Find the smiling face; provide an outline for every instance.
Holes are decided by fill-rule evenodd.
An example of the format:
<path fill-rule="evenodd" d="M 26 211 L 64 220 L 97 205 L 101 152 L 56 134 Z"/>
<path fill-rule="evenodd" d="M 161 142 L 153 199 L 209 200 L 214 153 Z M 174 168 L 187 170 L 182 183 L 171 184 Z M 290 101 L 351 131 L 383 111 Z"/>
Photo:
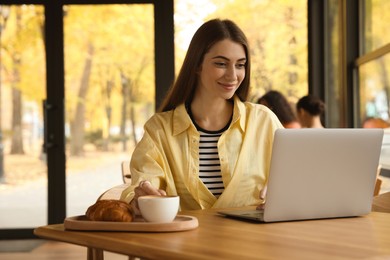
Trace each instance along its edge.
<path fill-rule="evenodd" d="M 213 100 L 220 99 L 227 100 L 233 97 L 234 93 L 238 88 L 245 77 L 246 56 L 244 47 L 240 44 L 227 39 L 216 43 L 205 55 L 199 71 L 199 83 L 196 89 L 196 96 L 211 98 Z"/>

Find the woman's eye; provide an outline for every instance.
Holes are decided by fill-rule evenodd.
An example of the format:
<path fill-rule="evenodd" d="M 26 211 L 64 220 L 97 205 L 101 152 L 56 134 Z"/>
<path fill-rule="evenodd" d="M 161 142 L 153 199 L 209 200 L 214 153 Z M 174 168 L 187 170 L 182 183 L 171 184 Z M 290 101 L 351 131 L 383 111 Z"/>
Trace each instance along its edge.
<path fill-rule="evenodd" d="M 222 62 L 215 62 L 215 65 L 219 67 L 225 67 L 226 65 L 226 63 Z"/>
<path fill-rule="evenodd" d="M 244 63 L 242 64 L 238 64 L 235 66 L 239 69 L 244 69 L 245 68 L 245 64 Z"/>

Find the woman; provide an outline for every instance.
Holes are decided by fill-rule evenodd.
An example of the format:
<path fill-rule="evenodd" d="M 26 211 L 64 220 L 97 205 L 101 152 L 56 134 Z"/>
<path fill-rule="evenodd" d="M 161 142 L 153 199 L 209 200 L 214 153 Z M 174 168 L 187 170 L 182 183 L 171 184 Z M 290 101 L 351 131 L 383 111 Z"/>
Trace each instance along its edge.
<path fill-rule="evenodd" d="M 250 59 L 248 43 L 244 33 L 230 20 L 213 19 L 203 24 L 194 35 L 177 79 L 164 100 L 160 109 L 145 125 L 144 136 L 134 150 L 130 165 L 132 177 L 132 185 L 123 192 L 121 199 L 130 203 L 136 211 L 138 197 L 150 194 L 161 195 L 180 195 L 181 210 L 231 207 L 262 204 L 264 200 L 260 191 L 264 189 L 268 175 L 274 131 L 282 126 L 275 115 L 265 106 L 245 102 L 249 93 L 250 71 Z"/>
<path fill-rule="evenodd" d="M 369 117 L 363 121 L 362 126 L 364 128 L 389 128 L 390 126 L 389 122 L 386 121 L 381 118 Z"/>
<path fill-rule="evenodd" d="M 271 109 L 276 115 L 285 128 L 302 128 L 296 117 L 291 106 L 288 101 L 283 94 L 275 90 L 271 90 L 259 98 L 257 103 L 264 105 Z"/>
<path fill-rule="evenodd" d="M 324 102 L 320 99 L 314 96 L 310 95 L 306 95 L 299 100 L 296 105 L 298 118 L 300 122 L 302 127 L 307 128 L 324 128 L 321 119 L 325 110 L 325 106 Z"/>

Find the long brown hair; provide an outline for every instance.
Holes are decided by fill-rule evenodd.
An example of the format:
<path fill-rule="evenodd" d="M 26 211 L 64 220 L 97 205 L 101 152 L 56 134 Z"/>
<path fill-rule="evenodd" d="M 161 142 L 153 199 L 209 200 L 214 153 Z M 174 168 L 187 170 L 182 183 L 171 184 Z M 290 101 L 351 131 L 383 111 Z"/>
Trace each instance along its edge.
<path fill-rule="evenodd" d="M 286 124 L 297 121 L 297 119 L 293 110 L 290 104 L 287 99 L 281 92 L 274 90 L 270 90 L 265 94 L 258 99 L 257 103 L 262 104 L 264 104 L 272 110 L 276 115 L 282 124 Z"/>
<path fill-rule="evenodd" d="M 168 111 L 173 109 L 183 103 L 191 102 L 198 82 L 198 76 L 197 72 L 203 61 L 205 55 L 213 45 L 222 40 L 229 39 L 237 43 L 241 44 L 244 48 L 246 56 L 245 77 L 235 94 L 243 101 L 247 100 L 249 92 L 250 76 L 250 60 L 249 45 L 246 37 L 242 30 L 232 21 L 230 20 L 213 19 L 206 22 L 196 31 L 191 41 L 181 69 L 176 80 L 169 90 L 158 111 Z"/>

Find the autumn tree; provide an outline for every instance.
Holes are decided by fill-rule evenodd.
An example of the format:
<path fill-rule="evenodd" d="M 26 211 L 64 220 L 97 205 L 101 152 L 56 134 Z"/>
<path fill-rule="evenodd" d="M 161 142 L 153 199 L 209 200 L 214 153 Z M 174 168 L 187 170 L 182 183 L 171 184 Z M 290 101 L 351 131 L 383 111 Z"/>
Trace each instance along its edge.
<path fill-rule="evenodd" d="M 276 89 L 289 96 L 290 100 L 295 100 L 307 93 L 308 86 L 307 81 L 307 1 L 269 0 L 264 1 L 248 0 L 244 4 L 239 0 L 235 0 L 223 2 L 215 0 L 216 11 L 210 14 L 207 19 L 218 17 L 223 18 L 229 18 L 234 17 L 234 21 L 240 26 L 245 33 L 250 43 L 252 62 L 251 80 L 252 96 L 253 100 L 271 89 Z"/>
<path fill-rule="evenodd" d="M 134 110 L 144 111 L 154 99 L 153 10 L 153 5 L 109 5 L 107 6 L 70 6 L 66 9 L 65 32 L 65 52 L 67 103 L 67 120 L 71 124 L 71 129 L 78 128 L 77 132 L 71 131 L 70 144 L 71 155 L 81 155 L 85 141 L 82 137 L 85 132 L 103 132 L 102 140 L 105 151 L 109 148 L 112 128 L 120 127 L 122 135 L 126 133 L 127 119 L 131 121 L 134 142 L 136 142 L 135 132 L 137 120 L 141 126 L 152 112 L 148 111 L 146 115 Z M 86 64 L 87 58 L 91 59 L 88 81 L 84 81 L 87 72 L 80 64 Z M 87 84 L 85 95 L 82 96 L 80 91 L 83 81 Z M 88 52 L 88 45 L 93 46 L 93 52 Z M 79 146 L 76 153 L 75 146 Z"/>
<path fill-rule="evenodd" d="M 3 135 L 2 112 L 3 108 L 2 97 L 2 80 L 3 82 L 2 72 L 3 68 L 2 55 L 3 50 L 2 37 L 4 30 L 6 29 L 10 11 L 10 9 L 8 6 L 4 6 L 0 5 L 0 182 L 4 182 L 5 181 L 4 174 L 4 152 Z"/>
<path fill-rule="evenodd" d="M 10 6 L 7 30 L 2 33 L 2 64 L 4 78 L 2 78 L 2 83 L 6 83 L 11 89 L 12 102 L 11 117 L 11 128 L 12 132 L 11 141 L 11 154 L 24 154 L 23 135 L 23 124 L 22 120 L 24 100 L 38 102 L 40 108 L 42 100 L 44 97 L 44 80 L 45 75 L 44 70 L 44 65 L 43 44 L 41 31 L 38 22 L 42 17 L 37 15 L 37 11 L 41 7 L 31 6 Z"/>

